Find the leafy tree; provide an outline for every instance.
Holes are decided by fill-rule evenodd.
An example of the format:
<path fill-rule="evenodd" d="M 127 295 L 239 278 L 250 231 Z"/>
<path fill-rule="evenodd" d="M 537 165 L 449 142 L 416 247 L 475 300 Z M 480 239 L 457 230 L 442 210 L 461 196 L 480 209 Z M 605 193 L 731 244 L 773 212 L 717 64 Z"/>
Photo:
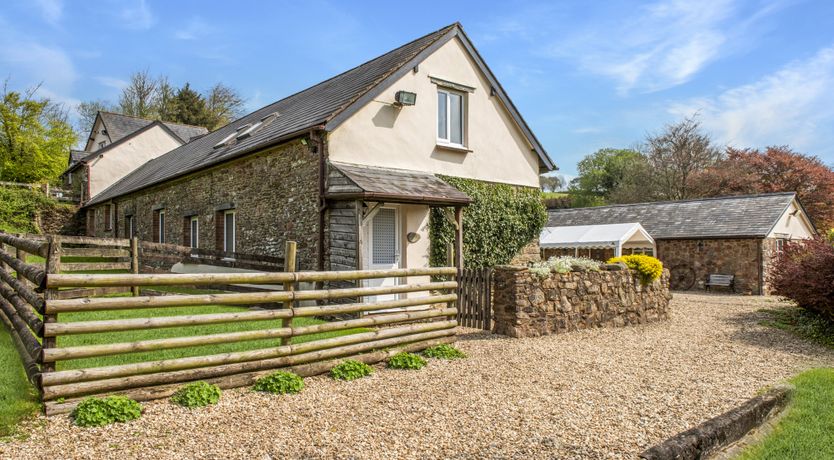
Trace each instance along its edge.
<path fill-rule="evenodd" d="M 66 165 L 66 153 L 76 141 L 76 134 L 68 122 L 66 113 L 61 106 L 53 103 L 49 99 L 35 97 L 38 87 L 23 93 L 11 91 L 4 85 L 0 110 L 0 180 L 27 183 L 55 181 Z"/>
<path fill-rule="evenodd" d="M 201 126 L 210 126 L 212 122 L 207 108 L 205 99 L 197 92 L 192 89 L 187 82 L 183 87 L 178 90 L 172 102 L 172 106 L 173 116 L 171 121 L 179 123 Z"/>
<path fill-rule="evenodd" d="M 77 125 L 78 132 L 79 132 L 83 135 L 90 132 L 96 119 L 97 115 L 100 111 L 121 111 L 118 106 L 113 106 L 109 103 L 107 101 L 98 99 L 84 102 L 82 102 L 76 107 L 79 117 Z"/>
<path fill-rule="evenodd" d="M 131 75 L 129 84 L 123 90 L 119 100 L 119 104 L 122 114 L 144 118 L 156 118 L 157 113 L 154 104 L 154 100 L 156 96 L 159 84 L 158 80 L 151 77 L 148 70 L 135 72 Z"/>
<path fill-rule="evenodd" d="M 651 171 L 652 183 L 657 200 L 680 200 L 690 198 L 697 195 L 693 189 L 694 176 L 701 171 L 714 165 L 722 158 L 722 152 L 713 142 L 709 135 L 701 130 L 700 122 L 694 117 L 689 117 L 677 123 L 668 125 L 660 133 L 647 137 L 645 151 Z"/>
<path fill-rule="evenodd" d="M 562 181 L 558 176 L 554 176 L 542 175 L 540 178 L 540 184 L 543 191 L 555 192 L 560 189 L 562 185 Z"/>
<path fill-rule="evenodd" d="M 829 229 L 834 227 L 834 171 L 817 157 L 795 152 L 787 146 L 769 146 L 765 150 L 728 148 L 724 159 L 697 175 L 694 182 L 694 188 L 700 196 L 711 196 L 766 193 L 789 191 L 796 192 L 800 200 L 820 229 Z"/>
<path fill-rule="evenodd" d="M 177 91 L 170 83 L 167 77 L 163 76 L 158 79 L 157 86 L 157 90 L 154 99 L 154 105 L 157 118 L 164 121 L 173 121 L 175 116 L 174 111 L 174 100 Z"/>
<path fill-rule="evenodd" d="M 637 150 L 604 148 L 586 157 L 578 163 L 579 176 L 571 181 L 569 192 L 573 195 L 576 207 L 600 205 L 607 203 L 619 203 L 649 201 L 653 195 L 652 190 L 647 187 L 648 164 L 645 156 Z"/>
<path fill-rule="evenodd" d="M 242 115 L 244 99 L 235 90 L 218 82 L 208 92 L 205 97 L 209 120 L 209 125 L 205 126 L 210 130 L 213 130 L 230 122 Z"/>

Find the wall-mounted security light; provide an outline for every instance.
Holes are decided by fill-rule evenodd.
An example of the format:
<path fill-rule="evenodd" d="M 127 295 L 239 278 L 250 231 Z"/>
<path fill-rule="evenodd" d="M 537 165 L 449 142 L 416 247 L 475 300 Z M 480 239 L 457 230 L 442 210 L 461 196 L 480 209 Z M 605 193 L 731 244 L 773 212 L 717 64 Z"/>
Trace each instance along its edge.
<path fill-rule="evenodd" d="M 412 106 L 416 104 L 416 93 L 405 91 L 397 91 L 395 95 L 395 105 L 400 106 Z"/>

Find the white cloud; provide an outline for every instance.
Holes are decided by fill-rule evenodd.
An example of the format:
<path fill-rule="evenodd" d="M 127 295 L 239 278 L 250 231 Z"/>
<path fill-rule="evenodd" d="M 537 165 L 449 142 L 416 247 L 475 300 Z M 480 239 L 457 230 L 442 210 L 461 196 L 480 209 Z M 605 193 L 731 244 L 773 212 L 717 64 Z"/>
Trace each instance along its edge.
<path fill-rule="evenodd" d="M 568 34 L 564 39 L 548 45 L 543 54 L 551 57 L 575 61 L 582 70 L 615 80 L 619 93 L 624 94 L 634 90 L 647 92 L 658 91 L 686 83 L 712 62 L 736 50 L 753 35 L 751 28 L 758 21 L 779 8 L 778 3 L 766 6 L 742 19 L 748 12 L 741 12 L 732 0 L 706 0 L 700 1 L 677 0 L 670 2 L 660 2 L 637 8 L 623 16 L 615 14 L 589 20 L 590 25 Z"/>
<path fill-rule="evenodd" d="M 50 24 L 54 25 L 58 23 L 62 17 L 63 13 L 63 0 L 35 0 L 34 3 L 40 10 L 45 21 Z"/>
<path fill-rule="evenodd" d="M 24 82 L 26 87 L 42 83 L 42 89 L 58 94 L 70 92 L 72 86 L 77 79 L 77 73 L 74 65 L 68 54 L 58 48 L 52 48 L 33 42 L 16 42 L 0 40 L 0 62 L 4 63 L 3 67 L 14 69 L 13 80 Z"/>
<path fill-rule="evenodd" d="M 174 37 L 181 40 L 196 40 L 206 35 L 212 31 L 212 29 L 201 17 L 194 17 L 189 20 L 185 27 L 176 31 Z"/>
<path fill-rule="evenodd" d="M 821 49 L 808 60 L 791 62 L 775 72 L 749 84 L 729 89 L 714 97 L 703 97 L 671 105 L 669 112 L 677 116 L 686 116 L 699 113 L 704 127 L 711 131 L 723 142 L 740 147 L 758 147 L 787 144 L 795 148 L 815 154 L 834 154 L 831 142 L 834 138 L 830 128 L 834 125 L 834 46 Z"/>
<path fill-rule="evenodd" d="M 118 78 L 105 76 L 98 76 L 94 78 L 97 82 L 104 86 L 115 89 L 120 90 L 124 88 L 128 85 L 128 82 L 124 80 Z"/>
<path fill-rule="evenodd" d="M 156 20 L 146 1 L 147 0 L 134 0 L 131 4 L 124 7 L 120 10 L 118 14 L 123 26 L 129 29 L 144 30 L 151 28 L 155 23 Z"/>

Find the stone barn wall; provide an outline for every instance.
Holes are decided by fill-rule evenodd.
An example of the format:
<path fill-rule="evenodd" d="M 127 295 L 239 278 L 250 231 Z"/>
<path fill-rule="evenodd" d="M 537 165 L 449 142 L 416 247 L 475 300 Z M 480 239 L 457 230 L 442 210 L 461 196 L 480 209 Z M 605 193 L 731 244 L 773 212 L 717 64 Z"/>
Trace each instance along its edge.
<path fill-rule="evenodd" d="M 661 240 L 656 241 L 658 257 L 669 270 L 674 271 L 677 266 L 689 266 L 695 273 L 695 284 L 692 289 L 704 289 L 706 279 L 709 274 L 724 274 L 735 275 L 735 292 L 749 294 L 759 294 L 760 267 L 764 256 L 761 245 L 762 239 L 748 238 L 750 239 L 699 239 Z"/>
<path fill-rule="evenodd" d="M 125 221 L 128 215 L 134 215 L 136 236 L 147 241 L 152 241 L 154 209 L 165 209 L 165 242 L 187 246 L 184 220 L 196 215 L 199 219 L 199 242 L 201 248 L 216 249 L 217 233 L 222 231 L 215 221 L 221 208 L 234 209 L 236 213 L 236 251 L 243 253 L 283 256 L 285 240 L 297 240 L 299 268 L 303 270 L 317 269 L 318 251 L 318 156 L 299 141 L 294 141 L 224 165 L 207 169 L 181 179 L 174 180 L 115 199 L 115 220 L 109 229 L 104 226 L 104 202 L 86 211 L 94 223 L 91 235 L 101 237 L 126 237 Z"/>
<path fill-rule="evenodd" d="M 617 270 L 594 272 L 551 273 L 547 278 L 542 279 L 523 267 L 504 266 L 494 269 L 493 307 L 496 333 L 516 337 L 529 337 L 554 334 L 596 327 L 620 327 L 663 320 L 669 318 L 669 303 L 671 296 L 668 288 L 669 272 L 665 268 L 661 278 L 644 287 L 631 270 Z"/>

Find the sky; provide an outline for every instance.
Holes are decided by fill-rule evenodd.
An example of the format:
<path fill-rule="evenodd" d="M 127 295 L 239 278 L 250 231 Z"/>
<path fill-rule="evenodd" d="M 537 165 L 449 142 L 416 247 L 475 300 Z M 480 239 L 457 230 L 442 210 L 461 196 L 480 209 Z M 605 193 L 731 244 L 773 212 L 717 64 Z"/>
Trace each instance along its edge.
<path fill-rule="evenodd" d="M 80 101 L 99 99 L 115 101 L 130 74 L 138 70 L 168 76 L 172 83 L 204 90 L 219 81 L 238 90 L 245 97 L 248 111 L 262 107 L 458 20 L 565 177 L 576 175 L 576 162 L 600 148 L 633 148 L 648 135 L 693 114 L 718 143 L 738 147 L 789 146 L 834 165 L 834 1 L 744 1 L 722 0 L 636 2 L 430 1 L 283 1 L 25 0 L 4 0 L 0 6 L 0 74 L 12 89 L 21 90 L 40 84 L 39 94 L 73 107 Z"/>

